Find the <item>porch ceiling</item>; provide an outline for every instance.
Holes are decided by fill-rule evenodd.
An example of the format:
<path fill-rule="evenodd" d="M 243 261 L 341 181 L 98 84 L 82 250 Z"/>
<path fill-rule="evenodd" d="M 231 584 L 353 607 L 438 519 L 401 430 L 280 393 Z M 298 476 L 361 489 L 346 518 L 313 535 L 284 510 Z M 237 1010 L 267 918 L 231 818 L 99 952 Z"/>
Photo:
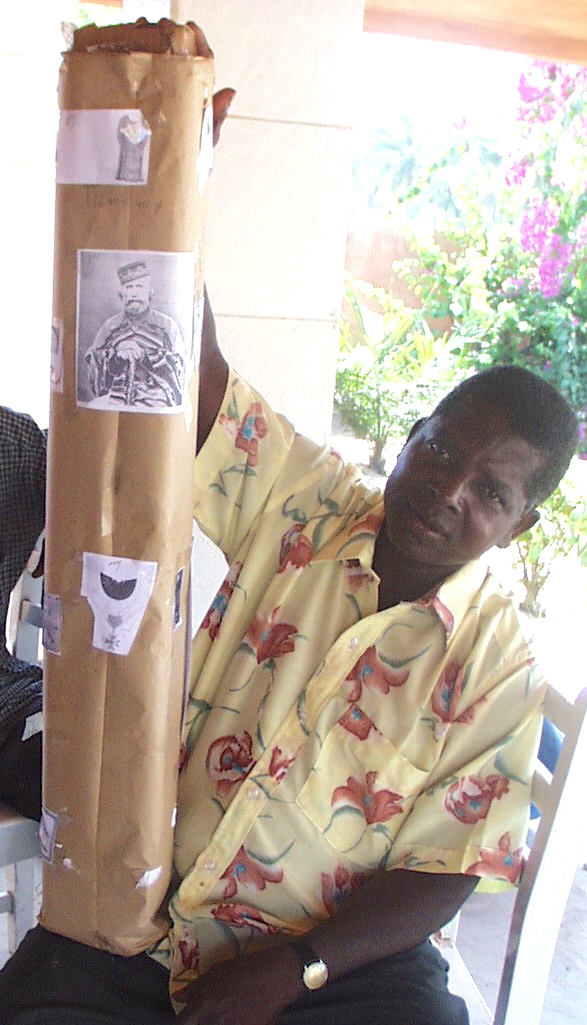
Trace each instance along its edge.
<path fill-rule="evenodd" d="M 587 0 L 365 0 L 364 26 L 366 31 L 386 33 L 514 51 L 548 59 L 587 63 Z"/>

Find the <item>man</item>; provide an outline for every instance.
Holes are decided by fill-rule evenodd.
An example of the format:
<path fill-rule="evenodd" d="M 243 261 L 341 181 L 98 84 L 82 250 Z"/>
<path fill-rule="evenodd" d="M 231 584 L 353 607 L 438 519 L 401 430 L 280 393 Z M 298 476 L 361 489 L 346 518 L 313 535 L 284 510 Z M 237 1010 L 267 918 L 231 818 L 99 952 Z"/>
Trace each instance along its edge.
<path fill-rule="evenodd" d="M 169 902 L 170 930 L 155 952 L 124 960 L 35 929 L 0 976 L 0 999 L 9 1025 L 40 1023 L 171 1023 L 168 982 L 181 1025 L 341 1025 L 366 1020 L 375 1025 L 446 1025 L 468 1021 L 463 1003 L 447 992 L 444 962 L 426 938 L 454 914 L 483 874 L 514 880 L 526 823 L 529 773 L 538 743 L 542 682 L 510 599 L 487 570 L 481 556 L 494 545 L 505 546 L 536 519 L 536 504 L 547 496 L 569 464 L 576 435 L 575 416 L 553 389 L 522 369 L 505 368 L 479 375 L 448 396 L 411 434 L 382 495 L 367 488 L 337 456 L 300 436 L 228 368 L 217 346 L 212 312 L 205 302 L 195 513 L 201 527 L 227 556 L 230 570 L 194 640 L 192 680 L 184 734 L 185 754 L 179 780 L 176 873 Z M 222 118 L 229 97 L 221 94 L 215 107 Z"/>
<path fill-rule="evenodd" d="M 153 294 L 151 276 L 144 261 L 136 260 L 120 267 L 117 273 L 120 284 L 119 295 L 123 311 L 111 317 L 102 325 L 85 357 L 89 372 L 91 392 L 99 401 L 106 395 L 108 404 L 143 409 L 179 406 L 182 402 L 185 366 L 184 347 L 179 327 L 171 317 L 150 307 Z"/>

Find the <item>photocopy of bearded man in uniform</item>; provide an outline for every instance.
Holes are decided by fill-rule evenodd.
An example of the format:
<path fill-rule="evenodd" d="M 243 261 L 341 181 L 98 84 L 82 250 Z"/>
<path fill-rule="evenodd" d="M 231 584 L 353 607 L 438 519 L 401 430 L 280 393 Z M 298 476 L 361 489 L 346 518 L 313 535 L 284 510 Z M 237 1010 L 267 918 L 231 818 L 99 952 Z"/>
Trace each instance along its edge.
<path fill-rule="evenodd" d="M 118 273 L 122 311 L 109 318 L 99 329 L 85 357 L 88 364 L 91 390 L 96 398 L 107 396 L 110 404 L 128 407 L 161 408 L 181 405 L 185 370 L 184 343 L 179 327 L 171 317 L 151 307 L 152 279 L 146 264 L 142 261 L 135 261 L 119 268 Z"/>

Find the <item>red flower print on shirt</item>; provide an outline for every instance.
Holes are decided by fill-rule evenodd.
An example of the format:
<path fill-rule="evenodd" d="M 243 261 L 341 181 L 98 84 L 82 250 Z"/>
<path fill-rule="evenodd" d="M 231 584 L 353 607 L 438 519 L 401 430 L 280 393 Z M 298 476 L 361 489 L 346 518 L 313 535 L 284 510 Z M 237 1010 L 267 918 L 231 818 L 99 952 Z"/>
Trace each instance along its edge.
<path fill-rule="evenodd" d="M 198 942 L 192 943 L 184 939 L 178 942 L 178 947 L 183 967 L 188 970 L 193 971 L 197 970 L 199 966 L 200 951 Z"/>
<path fill-rule="evenodd" d="M 279 868 L 271 869 L 257 861 L 246 853 L 242 845 L 235 857 L 220 878 L 229 880 L 222 895 L 225 900 L 235 896 L 238 886 L 243 886 L 250 889 L 265 890 L 267 882 L 280 883 L 283 877 L 283 870 Z"/>
<path fill-rule="evenodd" d="M 294 762 L 294 756 L 286 756 L 282 751 L 280 747 L 276 746 L 272 752 L 269 770 L 269 776 L 280 781 L 284 778 L 289 767 Z"/>
<path fill-rule="evenodd" d="M 275 622 L 275 618 L 279 611 L 279 606 L 273 610 L 270 620 L 256 614 L 248 629 L 245 639 L 255 651 L 258 665 L 269 659 L 275 659 L 294 651 L 295 643 L 293 638 L 297 631 L 297 627 L 291 624 Z"/>
<path fill-rule="evenodd" d="M 409 676 L 409 669 L 400 672 L 396 672 L 382 662 L 379 657 L 375 646 L 371 646 L 363 653 L 353 667 L 346 679 L 354 682 L 354 686 L 349 696 L 349 701 L 354 702 L 360 699 L 363 686 L 382 694 L 388 694 L 391 687 L 398 687 L 405 684 Z"/>
<path fill-rule="evenodd" d="M 523 847 L 512 852 L 510 835 L 507 831 L 501 837 L 498 844 L 499 851 L 485 848 L 481 849 L 479 861 L 473 864 L 466 870 L 466 874 L 495 878 L 505 878 L 513 884 L 518 883 L 523 863 Z"/>
<path fill-rule="evenodd" d="M 322 899 L 327 913 L 331 916 L 337 912 L 347 895 L 358 890 L 365 881 L 366 876 L 359 872 L 350 873 L 344 865 L 339 864 L 332 875 L 324 873 L 321 874 L 322 892 Z"/>
<path fill-rule="evenodd" d="M 252 751 L 252 739 L 249 733 L 243 730 L 236 734 L 217 738 L 210 746 L 206 760 L 206 770 L 211 780 L 216 781 L 217 785 L 217 793 L 222 796 L 229 792 L 232 786 L 240 783 L 245 779 L 253 764 Z"/>
<path fill-rule="evenodd" d="M 414 601 L 413 604 L 423 609 L 431 609 L 436 613 L 442 624 L 448 637 L 450 637 L 454 628 L 454 617 L 451 611 L 438 597 L 436 593 L 432 592 L 427 595 Z"/>
<path fill-rule="evenodd" d="M 238 580 L 243 565 L 241 561 L 236 561 L 229 569 L 228 573 L 201 624 L 201 629 L 208 629 L 210 638 L 214 640 L 220 628 L 221 623 L 227 608 L 228 604 Z"/>
<path fill-rule="evenodd" d="M 285 532 L 281 539 L 280 548 L 278 573 L 284 572 L 289 564 L 296 568 L 304 567 L 310 562 L 313 555 L 313 547 L 307 536 L 303 534 L 304 524 L 300 523 L 295 523 Z"/>
<path fill-rule="evenodd" d="M 219 422 L 234 441 L 235 447 L 247 453 L 249 466 L 256 466 L 258 462 L 258 441 L 265 437 L 268 431 L 268 424 L 263 414 L 263 408 L 259 402 L 254 402 L 239 423 L 237 419 L 229 417 L 220 413 Z"/>
<path fill-rule="evenodd" d="M 450 786 L 445 797 L 445 807 L 457 820 L 464 824 L 473 824 L 487 817 L 492 801 L 508 793 L 509 785 L 507 778 L 502 775 L 493 774 L 484 778 L 476 775 L 462 777 Z"/>
<path fill-rule="evenodd" d="M 278 930 L 276 926 L 266 922 L 259 911 L 242 904 L 232 904 L 226 905 L 222 904 L 212 909 L 212 915 L 218 920 L 236 928 L 248 927 L 255 931 L 267 934 L 275 933 Z"/>
<path fill-rule="evenodd" d="M 366 583 L 370 582 L 372 578 L 371 572 L 363 567 L 358 559 L 349 559 L 344 562 L 344 571 L 346 583 L 350 593 L 355 593 Z"/>
<path fill-rule="evenodd" d="M 350 733 L 354 735 L 360 740 L 365 740 L 372 731 L 376 735 L 383 737 L 367 714 L 357 705 L 353 703 L 339 720 L 339 725 Z"/>
<path fill-rule="evenodd" d="M 377 775 L 377 771 L 371 771 L 366 774 L 365 783 L 361 783 L 355 776 L 348 777 L 346 786 L 337 787 L 333 792 L 330 805 L 350 805 L 362 811 L 368 825 L 386 821 L 403 810 L 398 803 L 403 799 L 401 795 L 391 791 L 383 789 L 375 792 L 374 787 Z"/>
<path fill-rule="evenodd" d="M 381 510 L 378 512 L 370 512 L 362 519 L 357 522 L 349 531 L 349 536 L 351 537 L 358 533 L 366 533 L 377 534 L 381 526 L 383 518 L 383 511 Z"/>

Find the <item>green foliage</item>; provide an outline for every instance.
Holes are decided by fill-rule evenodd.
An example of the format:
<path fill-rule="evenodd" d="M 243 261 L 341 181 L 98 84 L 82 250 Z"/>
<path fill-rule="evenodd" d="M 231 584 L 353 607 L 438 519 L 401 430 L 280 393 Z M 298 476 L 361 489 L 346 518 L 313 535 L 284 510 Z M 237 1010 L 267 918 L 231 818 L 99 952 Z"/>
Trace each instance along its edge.
<path fill-rule="evenodd" d="M 82 2 L 78 4 L 78 11 L 76 21 L 77 27 L 82 27 L 86 25 L 93 24 L 100 26 L 106 26 L 120 23 L 123 19 L 123 11 L 121 6 L 116 6 L 105 4 L 84 3 Z"/>
<path fill-rule="evenodd" d="M 517 557 L 514 567 L 519 573 L 525 592 L 521 607 L 534 616 L 543 616 L 545 612 L 543 601 L 543 589 L 553 570 L 568 556 L 574 555 L 582 567 L 587 567 L 587 505 L 579 482 L 569 473 L 551 496 L 541 507 L 541 517 L 537 524 L 529 531 L 520 536 L 516 541 Z"/>
<path fill-rule="evenodd" d="M 500 178 L 493 179 L 493 215 L 489 218 L 477 175 L 459 179 L 453 177 L 451 197 L 455 210 L 446 209 L 439 220 L 437 204 L 428 203 L 429 222 L 441 227 L 447 240 L 441 244 L 408 220 L 405 232 L 414 256 L 394 266 L 420 299 L 425 316 L 451 316 L 453 342 L 461 347 L 462 361 L 473 369 L 496 363 L 520 363 L 549 380 L 567 397 L 578 416 L 580 450 L 587 453 L 587 158 L 587 68 L 531 62 L 520 80 L 519 151 L 515 158 L 501 161 Z M 436 157 L 429 167 L 420 169 L 419 179 L 435 181 L 439 167 L 450 167 L 455 142 L 447 144 L 446 159 Z M 421 202 L 423 193 L 416 176 L 411 192 L 400 194 L 405 207 Z"/>
<path fill-rule="evenodd" d="M 372 467 L 381 473 L 385 472 L 383 450 L 388 440 L 404 438 L 415 421 L 430 410 L 452 382 L 455 375 L 455 361 L 446 337 L 435 337 L 420 311 L 409 308 L 390 293 L 347 276 L 345 283 L 346 308 L 341 324 L 335 394 L 335 403 L 345 424 L 360 438 L 373 443 Z"/>
<path fill-rule="evenodd" d="M 461 124 L 444 140 L 424 140 L 406 120 L 376 134 L 371 152 L 354 165 L 355 193 L 374 209 L 389 216 L 408 241 L 412 256 L 393 265 L 414 295 L 420 311 L 410 310 L 386 292 L 355 285 L 355 296 L 347 299 L 354 316 L 343 323 L 336 399 L 347 423 L 380 446 L 382 437 L 405 433 L 412 419 L 427 412 L 441 394 L 472 370 L 498 363 L 521 363 L 552 382 L 569 400 L 578 417 L 579 453 L 587 455 L 587 68 L 529 61 L 519 83 L 517 153 L 512 154 Z M 517 542 L 517 567 L 525 591 L 524 608 L 541 615 L 545 584 L 555 566 L 570 555 L 587 567 L 587 509 L 581 488 L 568 476 L 542 508 L 540 522 Z M 430 326 L 436 318 L 450 318 L 450 336 L 437 337 Z M 361 313 L 367 300 L 376 299 L 381 309 L 378 322 Z"/>

